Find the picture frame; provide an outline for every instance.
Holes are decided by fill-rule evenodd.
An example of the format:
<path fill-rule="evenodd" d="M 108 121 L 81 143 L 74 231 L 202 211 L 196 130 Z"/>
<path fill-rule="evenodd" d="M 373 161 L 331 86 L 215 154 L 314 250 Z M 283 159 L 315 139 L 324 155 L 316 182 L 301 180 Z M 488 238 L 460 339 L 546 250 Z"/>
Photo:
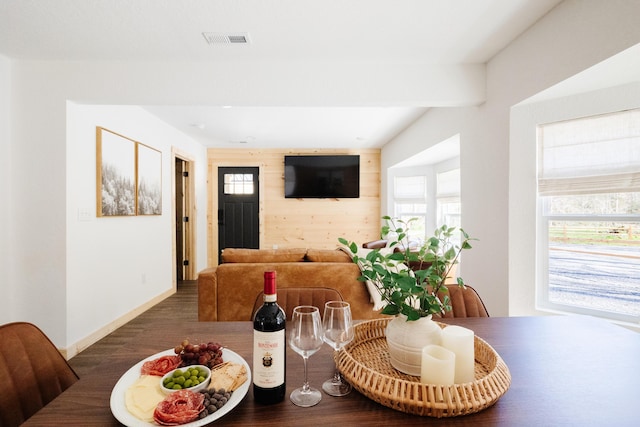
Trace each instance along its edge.
<path fill-rule="evenodd" d="M 137 215 L 162 215 L 162 152 L 144 144 L 138 142 L 136 146 L 136 157 L 137 161 L 136 165 L 137 189 Z"/>
<path fill-rule="evenodd" d="M 123 216 L 132 216 L 137 214 L 136 195 L 136 141 L 101 127 L 96 127 L 96 212 L 98 217 Z"/>
<path fill-rule="evenodd" d="M 96 126 L 96 216 L 101 217 L 156 215 L 162 215 L 162 152 L 154 148 L 102 127 Z"/>

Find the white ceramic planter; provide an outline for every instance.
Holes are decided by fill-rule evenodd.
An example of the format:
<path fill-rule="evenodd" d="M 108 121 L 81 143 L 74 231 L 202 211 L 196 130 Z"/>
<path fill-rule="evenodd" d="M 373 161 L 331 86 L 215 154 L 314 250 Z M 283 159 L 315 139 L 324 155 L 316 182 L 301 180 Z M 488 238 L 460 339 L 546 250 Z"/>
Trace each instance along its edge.
<path fill-rule="evenodd" d="M 407 321 L 405 315 L 399 315 L 389 322 L 386 329 L 386 337 L 389 348 L 390 357 L 390 361 L 393 367 L 398 370 L 409 375 L 420 376 L 421 372 L 422 349 L 427 345 L 433 344 L 437 345 L 441 345 L 442 330 L 438 324 L 432 320 L 431 316 L 421 318 L 415 321 Z"/>

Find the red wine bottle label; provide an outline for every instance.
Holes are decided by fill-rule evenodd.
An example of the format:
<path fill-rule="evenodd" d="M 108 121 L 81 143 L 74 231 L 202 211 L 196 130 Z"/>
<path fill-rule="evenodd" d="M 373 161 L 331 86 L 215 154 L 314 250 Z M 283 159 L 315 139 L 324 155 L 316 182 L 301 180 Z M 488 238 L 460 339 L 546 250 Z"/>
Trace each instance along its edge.
<path fill-rule="evenodd" d="M 273 388 L 282 385 L 285 381 L 285 329 L 272 332 L 254 331 L 253 372 L 253 381 L 255 385 L 264 388 Z"/>

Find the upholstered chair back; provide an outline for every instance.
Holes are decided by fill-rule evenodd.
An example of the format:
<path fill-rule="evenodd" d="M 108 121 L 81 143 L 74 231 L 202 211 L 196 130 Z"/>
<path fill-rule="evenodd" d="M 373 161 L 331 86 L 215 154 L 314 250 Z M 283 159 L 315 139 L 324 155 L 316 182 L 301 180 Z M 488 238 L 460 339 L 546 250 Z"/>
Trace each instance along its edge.
<path fill-rule="evenodd" d="M 294 307 L 302 305 L 309 305 L 318 307 L 321 315 L 323 315 L 325 303 L 329 301 L 342 301 L 343 297 L 338 291 L 332 288 L 319 287 L 299 288 L 277 288 L 277 302 L 285 312 L 287 319 L 291 319 Z M 257 296 L 252 313 L 255 313 L 259 307 L 263 305 L 263 294 L 262 292 Z"/>
<path fill-rule="evenodd" d="M 7 427 L 18 426 L 78 380 L 78 376 L 52 342 L 39 328 L 32 324 L 24 322 L 16 322 L 0 326 L 0 376 L 3 380 L 0 390 L 0 426 Z"/>
<path fill-rule="evenodd" d="M 489 314 L 482 300 L 476 290 L 470 286 L 465 286 L 465 288 L 461 288 L 457 285 L 446 285 L 448 290 L 448 294 L 451 301 L 452 310 L 448 312 L 443 316 L 444 318 L 461 317 L 489 317 Z M 440 293 L 440 297 L 444 296 Z"/>

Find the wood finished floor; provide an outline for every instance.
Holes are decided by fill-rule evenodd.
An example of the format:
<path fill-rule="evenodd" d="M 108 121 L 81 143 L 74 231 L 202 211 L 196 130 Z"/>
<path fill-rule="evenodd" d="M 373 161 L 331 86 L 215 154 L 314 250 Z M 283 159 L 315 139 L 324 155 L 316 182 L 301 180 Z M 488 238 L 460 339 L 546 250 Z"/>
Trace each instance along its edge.
<path fill-rule="evenodd" d="M 197 321 L 197 281 L 185 281 L 179 283 L 175 294 L 162 301 L 105 337 L 87 348 L 69 360 L 69 363 L 80 377 L 94 368 L 102 359 L 103 355 L 111 353 L 127 343 L 135 336 L 144 330 L 150 328 L 159 320 L 166 319 L 167 313 L 171 313 L 172 318 L 187 321 Z"/>

